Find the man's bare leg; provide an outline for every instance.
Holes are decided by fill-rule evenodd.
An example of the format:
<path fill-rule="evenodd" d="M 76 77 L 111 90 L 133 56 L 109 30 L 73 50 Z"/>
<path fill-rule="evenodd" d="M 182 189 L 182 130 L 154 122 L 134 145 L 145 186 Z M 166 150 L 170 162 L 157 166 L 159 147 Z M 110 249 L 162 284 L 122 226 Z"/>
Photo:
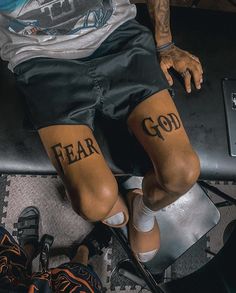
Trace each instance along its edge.
<path fill-rule="evenodd" d="M 82 264 L 86 266 L 88 265 L 89 255 L 89 250 L 86 245 L 82 245 L 78 247 L 76 254 L 72 260 L 71 259 L 71 263 L 78 263 Z"/>
<path fill-rule="evenodd" d="M 112 224 L 122 225 L 126 223 L 128 219 L 128 212 L 118 196 L 118 190 L 117 183 L 112 173 L 106 163 L 104 158 L 91 130 L 88 126 L 80 125 L 56 125 L 40 129 L 39 132 L 40 136 L 48 155 L 64 182 L 71 200 L 74 210 L 84 218 L 90 221 L 108 220 L 113 217 Z M 114 224 L 114 217 L 118 214 L 119 215 Z"/>
<path fill-rule="evenodd" d="M 199 160 L 192 148 L 176 108 L 167 90 L 164 90 L 154 95 L 138 105 L 131 114 L 128 119 L 128 125 L 148 154 L 153 164 L 153 169 L 145 175 L 143 182 L 143 197 L 138 196 L 132 201 L 133 207 L 133 225 L 141 232 L 149 232 L 153 229 L 155 222 L 155 212 L 168 205 L 173 202 L 190 189 L 194 184 L 198 178 L 200 170 Z M 158 250 L 159 244 L 156 247 Z M 149 260 L 147 255 L 146 260 Z"/>

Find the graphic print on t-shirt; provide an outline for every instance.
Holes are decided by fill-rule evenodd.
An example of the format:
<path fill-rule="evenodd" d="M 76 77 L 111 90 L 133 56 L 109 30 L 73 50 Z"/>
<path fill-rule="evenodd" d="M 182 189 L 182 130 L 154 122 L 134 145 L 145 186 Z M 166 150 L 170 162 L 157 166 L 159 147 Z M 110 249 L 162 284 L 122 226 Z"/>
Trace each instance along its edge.
<path fill-rule="evenodd" d="M 99 28 L 105 25 L 111 16 L 113 11 L 112 0 L 3 0 L 6 1 L 5 7 L 0 5 L 0 10 L 5 10 L 15 8 L 18 14 L 14 16 L 14 20 L 9 23 L 9 30 L 15 33 L 26 35 L 36 34 L 39 35 L 69 35 L 78 33 L 81 29 L 95 28 Z"/>

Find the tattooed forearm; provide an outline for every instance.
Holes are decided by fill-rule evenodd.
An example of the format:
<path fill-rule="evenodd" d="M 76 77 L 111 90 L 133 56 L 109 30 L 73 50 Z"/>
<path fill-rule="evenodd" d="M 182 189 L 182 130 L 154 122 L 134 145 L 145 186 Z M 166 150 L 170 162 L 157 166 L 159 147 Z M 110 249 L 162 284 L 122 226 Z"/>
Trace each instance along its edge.
<path fill-rule="evenodd" d="M 59 143 L 51 147 L 52 150 L 56 160 L 60 168 L 61 170 L 62 168 L 62 162 L 64 162 L 68 164 L 69 165 L 88 157 L 95 153 L 99 154 L 98 150 L 96 148 L 92 139 L 91 138 L 87 138 L 83 140 L 85 141 L 78 141 L 76 144 L 62 145 L 62 143 Z"/>
<path fill-rule="evenodd" d="M 159 47 L 160 46 L 172 40 L 170 26 L 170 5 L 169 0 L 147 0 L 147 1 L 149 12 L 154 22 L 155 30 L 156 41 Z"/>
<path fill-rule="evenodd" d="M 165 140 L 164 133 L 167 132 L 171 132 L 180 128 L 181 124 L 180 120 L 177 115 L 173 113 L 170 113 L 166 115 L 161 115 L 156 118 L 155 120 L 151 117 L 149 117 L 145 118 L 142 122 L 142 126 L 143 130 L 146 134 L 150 136 L 157 137 L 164 141 Z"/>

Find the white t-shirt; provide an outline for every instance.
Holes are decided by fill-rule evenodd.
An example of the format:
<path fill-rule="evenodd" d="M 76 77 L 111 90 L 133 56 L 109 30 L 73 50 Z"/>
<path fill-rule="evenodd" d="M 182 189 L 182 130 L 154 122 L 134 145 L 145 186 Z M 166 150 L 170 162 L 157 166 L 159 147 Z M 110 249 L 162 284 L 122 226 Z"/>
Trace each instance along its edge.
<path fill-rule="evenodd" d="M 136 10 L 135 5 L 130 4 L 129 0 L 0 0 L 0 57 L 9 62 L 9 67 L 11 70 L 20 63 L 29 59 L 37 57 L 42 57 L 72 59 L 84 58 L 92 54 L 100 45 L 115 29 L 128 20 L 135 18 L 136 14 Z"/>

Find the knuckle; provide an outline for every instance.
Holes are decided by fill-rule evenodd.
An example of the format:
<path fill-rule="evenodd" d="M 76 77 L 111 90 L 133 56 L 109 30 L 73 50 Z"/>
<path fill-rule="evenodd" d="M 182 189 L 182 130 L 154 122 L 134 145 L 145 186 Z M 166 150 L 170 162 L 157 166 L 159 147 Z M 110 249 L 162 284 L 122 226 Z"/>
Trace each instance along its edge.
<path fill-rule="evenodd" d="M 196 69 L 197 68 L 201 71 L 202 68 L 200 64 L 198 63 L 196 63 L 195 67 L 196 65 Z"/>
<path fill-rule="evenodd" d="M 188 72 L 186 73 L 186 77 L 189 81 L 191 79 L 191 75 L 190 72 Z"/>

